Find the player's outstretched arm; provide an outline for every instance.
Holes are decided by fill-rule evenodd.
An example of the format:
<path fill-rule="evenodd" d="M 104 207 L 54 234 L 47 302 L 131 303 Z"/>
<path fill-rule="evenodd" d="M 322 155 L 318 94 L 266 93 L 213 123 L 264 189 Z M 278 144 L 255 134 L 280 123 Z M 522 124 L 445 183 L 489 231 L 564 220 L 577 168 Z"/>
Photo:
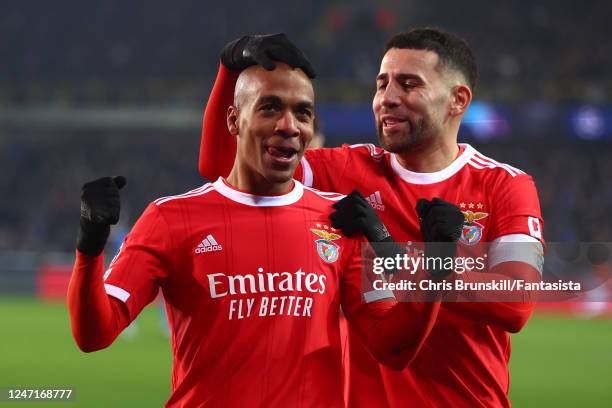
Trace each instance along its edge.
<path fill-rule="evenodd" d="M 215 180 L 221 176 L 226 177 L 230 173 L 236 153 L 236 139 L 228 132 L 226 117 L 229 106 L 232 105 L 237 79 L 241 71 L 253 65 L 260 65 L 269 70 L 274 70 L 276 61 L 283 62 L 293 67 L 302 69 L 310 78 L 314 78 L 316 74 L 313 67 L 305 55 L 283 34 L 272 35 L 251 35 L 242 37 L 232 41 L 224 46 L 221 55 L 221 62 L 215 83 L 205 109 L 202 129 L 199 162 L 198 168 L 201 175 L 210 180 Z"/>
<path fill-rule="evenodd" d="M 117 300 L 108 296 L 105 291 L 103 277 L 103 258 L 102 253 L 110 231 L 110 225 L 118 223 L 120 206 L 119 191 L 126 183 L 125 177 L 105 177 L 85 184 L 82 190 L 80 227 L 77 242 L 76 258 L 68 290 L 68 305 L 73 334 L 77 344 L 82 351 L 89 352 L 99 350 L 108 346 L 129 323 L 129 318 L 124 306 Z"/>

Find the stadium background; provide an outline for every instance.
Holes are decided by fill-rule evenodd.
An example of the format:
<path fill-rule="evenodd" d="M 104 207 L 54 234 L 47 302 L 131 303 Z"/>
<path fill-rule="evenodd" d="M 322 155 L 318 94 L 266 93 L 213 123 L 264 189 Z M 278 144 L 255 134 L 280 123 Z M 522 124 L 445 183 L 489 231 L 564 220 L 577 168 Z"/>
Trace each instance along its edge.
<path fill-rule="evenodd" d="M 370 103 L 384 41 L 393 33 L 416 26 L 433 25 L 459 33 L 471 42 L 476 52 L 481 74 L 475 101 L 463 124 L 459 137 L 494 158 L 511 163 L 533 175 L 538 186 L 548 241 L 612 241 L 612 220 L 608 215 L 612 199 L 612 85 L 610 48 L 612 7 L 607 1 L 457 2 L 427 1 L 367 1 L 255 2 L 151 1 L 143 3 L 106 0 L 6 1 L 1 2 L 0 41 L 4 52 L 0 66 L 0 189 L 0 387 L 75 387 L 75 406 L 159 406 L 168 395 L 171 363 L 170 343 L 160 325 L 156 307 L 146 308 L 136 328 L 118 339 L 109 350 L 87 355 L 78 351 L 71 338 L 64 296 L 75 241 L 80 186 L 84 181 L 104 175 L 124 174 L 129 182 L 122 196 L 122 225 L 113 232 L 116 243 L 152 199 L 202 184 L 197 168 L 201 114 L 216 73 L 219 51 L 225 42 L 247 33 L 286 32 L 309 56 L 320 73 L 316 81 L 317 109 L 329 147 L 346 142 L 376 142 Z M 514 335 L 511 368 L 511 399 L 516 407 L 609 406 L 612 402 L 612 323 L 607 305 L 584 304 L 561 307 L 543 305 L 521 334 Z"/>

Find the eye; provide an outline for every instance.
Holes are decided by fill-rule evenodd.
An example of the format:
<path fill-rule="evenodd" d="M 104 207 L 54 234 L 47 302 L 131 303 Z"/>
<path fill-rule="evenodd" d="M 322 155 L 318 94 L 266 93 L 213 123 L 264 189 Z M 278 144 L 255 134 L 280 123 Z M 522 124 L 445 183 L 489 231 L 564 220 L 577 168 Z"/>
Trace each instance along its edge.
<path fill-rule="evenodd" d="M 387 83 L 385 82 L 378 82 L 377 85 L 377 90 L 385 90 L 387 86 Z"/>
<path fill-rule="evenodd" d="M 300 121 L 307 121 L 313 118 L 313 112 L 311 109 L 305 108 L 301 108 L 296 111 L 296 115 Z"/>
<path fill-rule="evenodd" d="M 261 111 L 265 113 L 272 113 L 276 112 L 280 109 L 278 105 L 276 104 L 270 103 L 269 103 L 262 105 L 260 108 Z"/>

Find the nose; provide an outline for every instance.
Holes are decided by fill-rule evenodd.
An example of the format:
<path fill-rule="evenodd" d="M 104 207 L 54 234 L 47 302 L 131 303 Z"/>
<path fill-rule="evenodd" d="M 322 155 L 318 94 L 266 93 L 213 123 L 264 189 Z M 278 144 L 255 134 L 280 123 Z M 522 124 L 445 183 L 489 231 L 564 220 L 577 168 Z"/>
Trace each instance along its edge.
<path fill-rule="evenodd" d="M 291 111 L 288 110 L 283 113 L 281 117 L 277 120 L 275 128 L 275 132 L 285 137 L 294 137 L 298 136 L 300 132 L 297 125 L 297 121 L 295 117 Z"/>
<path fill-rule="evenodd" d="M 389 107 L 395 106 L 399 105 L 399 90 L 397 86 L 391 81 L 386 87 L 383 92 L 381 96 L 380 102 L 382 106 Z"/>

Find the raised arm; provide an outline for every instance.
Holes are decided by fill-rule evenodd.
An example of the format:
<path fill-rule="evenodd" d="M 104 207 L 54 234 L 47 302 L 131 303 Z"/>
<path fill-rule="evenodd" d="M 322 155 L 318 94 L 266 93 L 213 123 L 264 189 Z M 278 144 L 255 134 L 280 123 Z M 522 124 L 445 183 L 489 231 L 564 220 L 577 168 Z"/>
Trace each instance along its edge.
<path fill-rule="evenodd" d="M 173 265 L 172 256 L 176 252 L 171 242 L 170 232 L 163 216 L 155 203 L 150 204 L 131 230 L 107 270 L 103 272 L 103 259 L 102 252 L 110 231 L 110 226 L 119 220 L 119 188 L 125 184 L 125 179 L 121 177 L 106 177 L 84 185 L 81 200 L 81 227 L 77 244 L 77 256 L 69 286 L 68 297 L 68 305 L 74 337 L 80 349 L 87 352 L 95 351 L 109 346 L 121 331 L 135 318 L 145 306 L 155 299 L 162 281 L 167 278 L 167 272 Z"/>
<path fill-rule="evenodd" d="M 70 316 L 73 336 L 79 348 L 85 352 L 92 352 L 108 347 L 128 324 L 130 320 L 125 305 L 115 298 L 107 295 L 104 288 L 103 273 L 103 255 L 93 256 L 87 255 L 77 250 L 75 263 L 68 290 L 68 308 Z"/>
<path fill-rule="evenodd" d="M 125 177 L 106 177 L 85 184 L 82 191 L 80 228 L 77 244 L 76 259 L 68 290 L 68 305 L 73 335 L 77 344 L 82 351 L 90 352 L 102 349 L 110 345 L 118 335 L 129 323 L 128 311 L 121 302 L 107 295 L 104 287 L 103 274 L 103 259 L 102 252 L 110 231 L 110 224 L 116 224 L 119 218 L 119 189 L 125 185 Z"/>
<path fill-rule="evenodd" d="M 218 74 L 206 107 L 204 114 L 202 129 L 200 151 L 198 168 L 201 175 L 206 178 L 213 181 L 220 177 L 227 177 L 231 171 L 236 151 L 236 139 L 229 133 L 226 116 L 228 108 L 233 102 L 234 91 L 239 72 L 232 72 L 221 63 L 219 67 Z"/>

